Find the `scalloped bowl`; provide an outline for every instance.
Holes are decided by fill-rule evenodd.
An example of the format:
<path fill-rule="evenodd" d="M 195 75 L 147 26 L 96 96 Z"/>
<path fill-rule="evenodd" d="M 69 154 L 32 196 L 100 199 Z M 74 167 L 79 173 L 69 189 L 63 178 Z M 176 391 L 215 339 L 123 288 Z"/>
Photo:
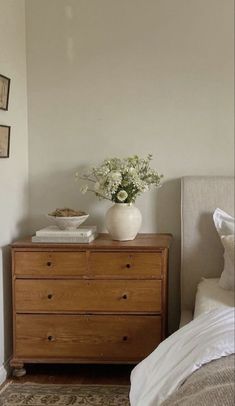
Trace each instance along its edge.
<path fill-rule="evenodd" d="M 89 216 L 89 214 L 85 214 L 87 215 L 68 217 L 59 217 L 48 215 L 47 216 L 50 220 L 55 225 L 62 230 L 73 230 L 77 229 L 80 225 L 86 221 Z"/>

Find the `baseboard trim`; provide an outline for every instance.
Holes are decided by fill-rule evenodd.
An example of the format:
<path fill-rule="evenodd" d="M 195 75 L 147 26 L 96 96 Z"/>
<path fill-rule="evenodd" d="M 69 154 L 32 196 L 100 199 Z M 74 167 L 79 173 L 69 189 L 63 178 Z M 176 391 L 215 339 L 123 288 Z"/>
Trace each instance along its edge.
<path fill-rule="evenodd" d="M 2 385 L 10 374 L 10 369 L 11 371 L 10 364 L 10 357 L 0 368 L 0 385 Z"/>

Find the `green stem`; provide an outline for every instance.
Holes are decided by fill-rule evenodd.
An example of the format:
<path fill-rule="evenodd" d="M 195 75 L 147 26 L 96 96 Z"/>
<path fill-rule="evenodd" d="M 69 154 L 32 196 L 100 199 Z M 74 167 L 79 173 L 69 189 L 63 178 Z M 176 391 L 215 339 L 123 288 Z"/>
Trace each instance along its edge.
<path fill-rule="evenodd" d="M 93 182 L 94 183 L 96 183 L 96 180 L 93 179 L 88 177 L 82 176 L 81 175 L 80 179 Z"/>
<path fill-rule="evenodd" d="M 95 195 L 103 199 L 107 200 L 112 201 L 112 200 L 102 195 L 91 189 L 87 189 L 87 191 L 94 193 Z"/>

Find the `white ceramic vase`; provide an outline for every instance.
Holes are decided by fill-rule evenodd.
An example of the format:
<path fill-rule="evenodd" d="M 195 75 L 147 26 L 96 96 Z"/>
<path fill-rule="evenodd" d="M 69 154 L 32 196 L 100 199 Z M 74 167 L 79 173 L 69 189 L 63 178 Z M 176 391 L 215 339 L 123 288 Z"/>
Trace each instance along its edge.
<path fill-rule="evenodd" d="M 107 212 L 105 217 L 105 221 L 106 227 L 113 240 L 126 241 L 135 239 L 136 236 L 141 226 L 142 220 L 142 216 L 140 210 L 131 203 L 115 203 Z"/>

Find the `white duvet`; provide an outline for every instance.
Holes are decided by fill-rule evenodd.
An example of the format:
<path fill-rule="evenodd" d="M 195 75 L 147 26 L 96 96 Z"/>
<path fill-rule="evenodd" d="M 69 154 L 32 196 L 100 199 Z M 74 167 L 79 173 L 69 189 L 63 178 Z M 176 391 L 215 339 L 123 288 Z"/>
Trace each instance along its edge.
<path fill-rule="evenodd" d="M 215 359 L 234 353 L 234 308 L 216 309 L 203 314 L 192 321 L 169 337 L 156 348 L 150 355 L 134 368 L 131 374 L 131 381 L 130 400 L 131 406 L 158 406 L 182 384 L 189 375 L 203 365 Z"/>

